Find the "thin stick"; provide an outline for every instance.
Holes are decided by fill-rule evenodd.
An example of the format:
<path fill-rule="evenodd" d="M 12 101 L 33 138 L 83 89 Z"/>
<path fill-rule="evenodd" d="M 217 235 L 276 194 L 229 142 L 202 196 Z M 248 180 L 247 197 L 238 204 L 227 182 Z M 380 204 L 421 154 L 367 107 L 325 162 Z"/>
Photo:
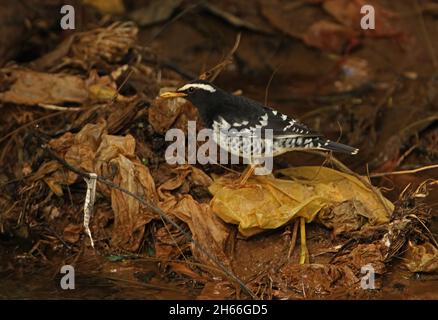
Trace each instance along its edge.
<path fill-rule="evenodd" d="M 239 32 L 236 37 L 236 39 L 233 47 L 224 60 L 209 70 L 200 75 L 199 78 L 204 80 L 208 79 L 209 81 L 213 82 L 226 66 L 232 63 L 232 59 L 235 52 L 239 46 L 241 38 L 241 33 Z"/>
<path fill-rule="evenodd" d="M 292 238 L 290 244 L 289 250 L 288 252 L 287 259 L 289 260 L 293 252 L 296 245 L 297 235 L 299 223 L 299 219 L 296 219 L 294 223 L 293 230 Z"/>
<path fill-rule="evenodd" d="M 40 103 L 36 105 L 47 110 L 65 111 L 68 112 L 76 111 L 80 111 L 85 110 L 85 108 L 77 107 L 67 107 L 59 106 L 51 104 Z"/>
<path fill-rule="evenodd" d="M 414 169 L 409 170 L 395 171 L 391 172 L 375 173 L 370 175 L 371 178 L 384 177 L 382 176 L 399 175 L 416 173 L 428 170 L 436 169 L 438 168 L 438 164 L 432 164 L 434 165 L 430 165 Z"/>
<path fill-rule="evenodd" d="M 275 75 L 279 68 L 278 66 L 272 73 L 268 82 L 265 89 L 265 94 L 264 105 L 267 106 L 268 100 L 268 95 L 270 86 Z"/>
<path fill-rule="evenodd" d="M 29 122 L 23 125 L 12 131 L 0 139 L 0 143 L 16 133 L 30 126 L 43 120 L 46 120 L 52 117 L 54 117 L 61 114 L 66 112 L 64 109 L 63 111 L 59 111 L 42 117 Z"/>

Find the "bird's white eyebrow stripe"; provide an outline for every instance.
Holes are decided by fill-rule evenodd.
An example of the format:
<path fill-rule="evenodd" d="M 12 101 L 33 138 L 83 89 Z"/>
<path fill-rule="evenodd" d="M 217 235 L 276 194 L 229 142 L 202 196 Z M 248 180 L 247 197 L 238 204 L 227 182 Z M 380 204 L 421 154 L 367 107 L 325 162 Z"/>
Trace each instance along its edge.
<path fill-rule="evenodd" d="M 190 83 L 192 84 L 187 84 L 177 90 L 180 91 L 184 91 L 190 88 L 196 88 L 204 90 L 211 92 L 215 92 L 216 90 L 215 88 L 208 84 L 194 83 Z"/>

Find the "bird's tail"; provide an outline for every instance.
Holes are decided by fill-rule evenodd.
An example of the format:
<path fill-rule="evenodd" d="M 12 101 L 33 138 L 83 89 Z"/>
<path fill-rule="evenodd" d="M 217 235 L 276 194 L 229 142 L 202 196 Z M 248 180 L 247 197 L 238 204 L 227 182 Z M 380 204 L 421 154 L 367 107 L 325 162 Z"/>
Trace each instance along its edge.
<path fill-rule="evenodd" d="M 343 144 L 336 142 L 328 140 L 323 140 L 322 138 L 321 144 L 321 148 L 325 150 L 337 152 L 347 154 L 354 155 L 358 153 L 359 149 Z"/>

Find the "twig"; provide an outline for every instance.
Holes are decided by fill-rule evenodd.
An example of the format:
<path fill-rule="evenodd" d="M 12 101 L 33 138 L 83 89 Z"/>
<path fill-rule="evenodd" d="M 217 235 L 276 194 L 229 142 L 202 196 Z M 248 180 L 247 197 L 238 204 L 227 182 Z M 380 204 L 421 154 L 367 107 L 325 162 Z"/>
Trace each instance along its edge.
<path fill-rule="evenodd" d="M 268 95 L 269 89 L 273 79 L 279 68 L 279 65 L 272 73 L 268 82 L 265 89 L 265 94 L 264 105 L 267 106 L 268 100 Z"/>
<path fill-rule="evenodd" d="M 399 167 L 404 160 L 420 145 L 417 143 L 412 146 L 405 152 L 402 155 L 397 161 L 395 168 Z"/>
<path fill-rule="evenodd" d="M 172 225 L 177 229 L 191 242 L 221 269 L 224 273 L 226 275 L 236 282 L 251 298 L 257 300 L 258 298 L 243 282 L 243 281 L 236 276 L 229 270 L 207 250 L 187 232 L 174 221 L 161 209 L 151 204 L 141 197 L 100 176 L 96 176 L 98 181 L 112 188 L 120 191 L 134 198 L 142 204 L 149 208 L 153 212 Z M 42 144 L 41 147 L 50 154 L 49 155 L 59 162 L 68 169 L 82 177 L 90 178 L 90 173 L 87 172 L 73 166 L 59 156 L 46 144 Z"/>
<path fill-rule="evenodd" d="M 431 123 L 434 121 L 438 120 L 438 115 L 433 115 L 417 121 L 416 121 L 403 128 L 399 133 L 399 135 L 403 136 L 408 133 L 410 132 L 408 131 L 417 126 L 422 125 L 426 123 Z"/>
<path fill-rule="evenodd" d="M 428 170 L 436 169 L 438 168 L 438 164 L 432 164 L 434 165 L 430 165 L 414 169 L 408 170 L 397 171 L 389 172 L 375 173 L 370 175 L 371 178 L 375 178 L 380 177 L 392 175 L 400 175 L 407 174 L 416 173 Z"/>
<path fill-rule="evenodd" d="M 80 111 L 85 110 L 85 108 L 77 107 L 66 107 L 49 104 L 42 103 L 38 103 L 40 104 L 36 104 L 40 107 L 48 110 L 67 111 Z"/>
<path fill-rule="evenodd" d="M 12 131 L 0 139 L 0 143 L 1 143 L 8 138 L 18 132 L 34 124 L 39 122 L 56 116 L 66 112 L 64 109 L 63 111 L 59 111 L 42 117 L 29 122 L 23 125 Z"/>
<path fill-rule="evenodd" d="M 296 245 L 297 235 L 298 227 L 299 223 L 299 219 L 296 219 L 294 223 L 292 237 L 289 249 L 288 251 L 287 260 L 289 260 L 293 252 Z"/>
<path fill-rule="evenodd" d="M 222 71 L 225 67 L 232 63 L 233 59 L 233 56 L 239 46 L 241 38 L 241 33 L 239 32 L 236 37 L 236 39 L 233 47 L 224 60 L 209 70 L 205 72 L 199 76 L 199 79 L 207 80 L 207 79 L 212 82 L 213 82 Z"/>

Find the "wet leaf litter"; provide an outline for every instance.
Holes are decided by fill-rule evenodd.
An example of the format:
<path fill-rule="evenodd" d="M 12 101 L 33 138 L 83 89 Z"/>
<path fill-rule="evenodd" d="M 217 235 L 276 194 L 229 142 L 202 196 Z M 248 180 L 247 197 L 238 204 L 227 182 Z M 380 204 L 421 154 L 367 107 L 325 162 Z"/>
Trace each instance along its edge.
<path fill-rule="evenodd" d="M 391 270 L 394 260 L 403 258 L 408 271 L 414 273 L 435 273 L 437 252 L 433 234 L 429 229 L 431 218 L 430 209 L 422 203 L 434 181 L 428 181 L 419 189 L 407 183 L 397 199 L 390 201 L 383 190 L 362 171 L 361 175 L 345 170 L 335 159 L 314 165 L 287 165 L 267 177 L 252 177 L 246 186 L 235 190 L 231 185 L 241 168 L 193 165 L 168 165 L 163 158 L 166 145 L 163 135 L 170 128 L 187 129 L 187 120 L 198 120 L 196 109 L 185 100 L 165 101 L 157 98 L 161 89 L 178 87 L 184 80 L 179 68 L 166 62 L 150 47 L 141 46 L 138 37 L 140 30 L 134 23 L 103 22 L 98 26 L 75 33 L 33 61 L 6 66 L 0 70 L 0 100 L 11 123 L 2 122 L 2 169 L 0 183 L 5 192 L 0 196 L 1 209 L 0 230 L 5 247 L 20 240 L 20 253 L 12 253 L 11 264 L 1 265 L 0 273 L 10 275 L 15 265 L 25 261 L 36 265 L 51 261 L 61 264 L 60 257 L 86 271 L 93 270 L 95 279 L 108 282 L 123 293 L 127 286 L 138 287 L 136 294 L 178 297 L 175 287 L 184 288 L 186 295 L 195 298 L 237 298 L 290 299 L 334 297 L 367 297 L 373 293 L 361 289 L 362 266 L 371 265 L 377 275 L 376 288 L 382 288 L 385 274 Z M 323 1 L 323 6 L 316 16 L 329 14 L 338 21 L 308 20 L 308 29 L 302 30 L 286 25 L 285 12 L 297 10 L 313 11 L 305 5 L 283 11 L 280 2 L 271 5 L 261 4 L 261 8 L 242 17 L 238 4 L 229 10 L 221 5 L 204 5 L 202 9 L 235 28 L 242 28 L 249 33 L 275 34 L 279 30 L 298 41 L 323 52 L 338 53 L 360 41 L 367 41 L 343 18 L 357 11 L 345 6 L 345 12 L 332 1 Z M 363 60 L 339 61 L 343 71 L 332 89 L 338 92 L 348 92 L 368 85 L 374 75 Z M 168 1 L 156 20 L 157 4 L 140 8 L 128 15 L 141 26 L 156 26 L 172 17 L 184 5 L 178 1 Z M 69 169 L 66 164 L 85 173 L 93 173 L 120 188 L 97 181 L 94 204 L 89 223 L 94 250 L 83 226 L 83 207 L 86 202 L 87 186 L 83 176 Z M 98 11 L 116 16 L 127 11 L 120 0 L 108 7 L 89 0 Z M 258 65 L 257 58 L 248 53 L 244 36 L 235 55 L 249 65 Z M 213 58 L 210 65 L 221 65 L 220 73 L 226 75 L 236 65 Z M 417 156 L 434 160 L 429 142 Z M 382 156 L 381 168 L 395 168 L 396 162 Z M 400 31 L 388 29 L 381 37 L 400 37 Z M 162 211 L 173 223 L 147 206 L 151 205 Z M 259 24 L 260 14 L 271 23 Z M 426 127 L 429 141 L 433 141 L 433 133 Z M 366 120 L 357 128 L 368 130 Z M 194 72 L 210 75 L 197 67 Z M 125 191 L 145 200 L 147 205 Z M 305 252 L 299 249 L 306 243 Z"/>

